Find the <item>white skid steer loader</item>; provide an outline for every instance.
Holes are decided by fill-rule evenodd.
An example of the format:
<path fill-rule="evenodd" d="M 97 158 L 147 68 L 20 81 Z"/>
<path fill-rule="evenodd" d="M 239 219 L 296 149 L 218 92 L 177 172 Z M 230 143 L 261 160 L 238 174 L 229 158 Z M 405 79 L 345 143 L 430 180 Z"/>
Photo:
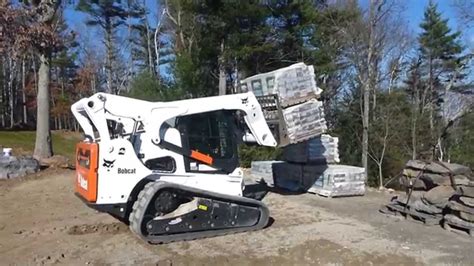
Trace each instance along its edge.
<path fill-rule="evenodd" d="M 151 102 L 103 93 L 99 93 L 74 103 L 71 108 L 74 115 L 85 133 L 85 139 L 76 145 L 76 194 L 91 207 L 128 221 L 132 231 L 144 240 L 153 243 L 160 243 L 201 238 L 260 229 L 268 224 L 269 212 L 266 206 L 260 201 L 243 196 L 243 174 L 239 166 L 237 150 L 239 143 L 244 139 L 266 146 L 277 146 L 276 141 L 265 118 L 260 105 L 253 92 L 239 94 L 166 102 Z"/>

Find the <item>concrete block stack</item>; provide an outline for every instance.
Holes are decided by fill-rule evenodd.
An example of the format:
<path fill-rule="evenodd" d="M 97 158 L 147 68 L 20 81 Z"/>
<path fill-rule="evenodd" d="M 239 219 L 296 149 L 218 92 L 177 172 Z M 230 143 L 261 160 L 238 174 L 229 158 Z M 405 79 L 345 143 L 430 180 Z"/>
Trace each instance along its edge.
<path fill-rule="evenodd" d="M 290 143 L 298 143 L 302 141 L 310 139 L 312 137 L 321 135 L 327 131 L 326 121 L 324 115 L 324 111 L 322 102 L 315 99 L 312 99 L 307 102 L 283 109 L 283 118 L 285 122 L 288 136 Z"/>
<path fill-rule="evenodd" d="M 252 161 L 251 164 L 251 175 L 255 177 L 261 178 L 267 185 L 273 187 L 274 185 L 274 180 L 273 176 L 274 170 L 273 171 L 274 165 L 280 164 L 285 162 L 281 161 Z"/>
<path fill-rule="evenodd" d="M 303 63 L 299 63 L 272 72 L 256 75 L 241 81 L 241 88 L 245 91 L 253 91 L 256 96 L 278 95 L 278 99 L 281 107 L 281 114 L 276 110 L 270 109 L 271 115 L 267 114 L 267 118 L 274 119 L 281 115 L 283 120 L 287 139 L 289 144 L 283 148 L 282 161 L 252 162 L 252 175 L 256 176 L 260 175 L 267 184 L 291 191 L 307 192 L 311 187 L 313 192 L 326 196 L 338 196 L 361 195 L 365 194 L 365 176 L 362 168 L 340 165 L 334 165 L 340 162 L 338 148 L 339 139 L 326 134 L 327 127 L 324 115 L 324 108 L 322 102 L 318 100 L 322 91 L 316 86 L 314 68 Z"/>
<path fill-rule="evenodd" d="M 320 195 L 330 197 L 364 195 L 365 193 L 365 168 L 345 165 L 327 165 L 327 167 L 317 178 L 314 184 L 310 187 L 308 191 Z"/>
<path fill-rule="evenodd" d="M 315 99 L 319 98 L 322 91 L 316 84 L 314 70 L 313 66 L 308 66 L 303 63 L 299 63 L 273 71 L 252 76 L 241 81 L 241 89 L 244 91 L 252 91 L 257 96 L 276 94 L 279 96 L 280 104 L 284 107 L 292 106 L 310 99 Z"/>
<path fill-rule="evenodd" d="M 282 115 L 277 111 L 263 112 L 271 119 L 283 119 L 284 125 L 289 143 L 297 143 L 319 135 L 327 131 L 327 127 L 324 115 L 323 103 L 319 100 L 322 90 L 316 84 L 314 70 L 313 66 L 308 66 L 303 63 L 298 63 L 274 71 L 253 76 L 241 81 L 241 91 L 251 91 L 257 96 L 277 95 L 282 111 Z"/>
<path fill-rule="evenodd" d="M 289 162 L 293 163 L 297 163 L 322 164 L 320 165 L 339 163 L 340 161 L 338 149 L 339 140 L 337 137 L 333 137 L 327 134 L 322 134 L 321 136 L 299 143 L 291 145 L 284 147 L 282 155 L 282 159 Z"/>

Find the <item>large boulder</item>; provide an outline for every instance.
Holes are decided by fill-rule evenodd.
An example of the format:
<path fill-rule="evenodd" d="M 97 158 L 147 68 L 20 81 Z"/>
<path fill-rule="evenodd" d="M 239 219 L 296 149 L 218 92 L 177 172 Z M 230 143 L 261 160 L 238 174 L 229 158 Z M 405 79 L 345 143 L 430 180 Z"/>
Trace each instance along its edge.
<path fill-rule="evenodd" d="M 424 170 L 425 172 L 429 172 L 437 174 L 449 174 L 451 173 L 455 175 L 464 175 L 468 177 L 473 173 L 470 168 L 466 166 L 458 164 L 452 163 L 440 162 L 436 162 L 432 161 L 427 163 L 422 161 L 416 160 L 411 160 L 406 163 L 406 168 L 408 168 L 420 170 Z"/>
<path fill-rule="evenodd" d="M 455 190 L 450 186 L 440 186 L 433 188 L 426 192 L 423 196 L 424 201 L 435 206 L 440 208 L 444 208 L 448 202 L 455 192 Z"/>
<path fill-rule="evenodd" d="M 0 179 L 5 179 L 21 177 L 30 174 L 37 172 L 40 168 L 40 165 L 38 161 L 32 157 L 26 156 L 19 157 L 11 156 L 0 156 Z"/>

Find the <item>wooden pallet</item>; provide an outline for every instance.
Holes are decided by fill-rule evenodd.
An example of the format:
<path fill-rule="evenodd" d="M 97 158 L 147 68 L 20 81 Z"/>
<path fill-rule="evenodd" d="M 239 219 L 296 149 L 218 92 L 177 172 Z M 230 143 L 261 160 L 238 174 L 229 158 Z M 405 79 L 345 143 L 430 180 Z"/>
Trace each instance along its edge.
<path fill-rule="evenodd" d="M 444 218 L 442 224 L 444 229 L 448 231 L 462 234 L 466 234 L 472 237 L 474 237 L 474 226 L 469 226 L 459 223 L 454 222 L 456 221 L 446 220 Z"/>
<path fill-rule="evenodd" d="M 401 216 L 408 220 L 410 220 L 416 222 L 420 222 L 428 226 L 440 225 L 442 218 L 440 215 L 439 217 L 411 210 L 409 208 L 405 208 L 402 206 L 398 204 L 391 203 L 386 205 L 380 210 L 382 213 L 389 214 L 397 216 Z"/>

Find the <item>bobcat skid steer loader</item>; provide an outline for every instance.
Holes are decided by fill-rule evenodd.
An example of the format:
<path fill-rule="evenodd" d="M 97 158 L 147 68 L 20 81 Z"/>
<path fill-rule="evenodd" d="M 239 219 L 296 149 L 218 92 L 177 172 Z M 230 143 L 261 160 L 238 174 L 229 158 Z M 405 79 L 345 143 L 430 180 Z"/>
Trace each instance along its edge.
<path fill-rule="evenodd" d="M 128 219 L 131 230 L 141 238 L 151 243 L 160 243 L 201 238 L 260 229 L 268 223 L 269 211 L 263 203 L 254 199 L 243 197 L 243 174 L 239 166 L 237 147 L 243 139 L 266 146 L 276 146 L 277 143 L 268 126 L 256 97 L 250 92 L 239 94 L 166 102 L 150 102 L 102 93 L 81 100 L 72 105 L 72 112 L 85 133 L 85 139 L 76 145 L 76 194 L 92 208 L 109 213 L 124 220 Z"/>

